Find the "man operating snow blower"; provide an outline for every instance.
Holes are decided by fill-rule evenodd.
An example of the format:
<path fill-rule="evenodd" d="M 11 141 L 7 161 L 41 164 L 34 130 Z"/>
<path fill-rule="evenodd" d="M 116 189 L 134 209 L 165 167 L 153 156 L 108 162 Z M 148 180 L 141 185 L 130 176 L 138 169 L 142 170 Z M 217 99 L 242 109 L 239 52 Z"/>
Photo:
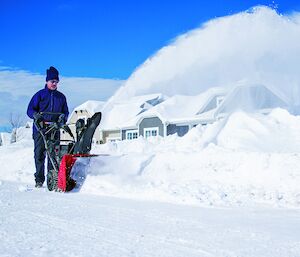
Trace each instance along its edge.
<path fill-rule="evenodd" d="M 78 158 L 89 158 L 97 156 L 90 153 L 94 134 L 101 120 L 102 112 L 97 112 L 86 120 L 81 119 L 77 120 L 75 125 L 76 131 L 76 139 L 70 128 L 66 123 L 67 119 L 69 113 L 66 98 L 61 92 L 57 91 L 57 85 L 59 81 L 58 71 L 54 67 L 50 67 L 47 71 L 46 84 L 45 88 L 37 92 L 32 98 L 28 106 L 27 115 L 34 120 L 33 125 L 34 154 L 36 170 L 35 174 L 36 188 L 42 187 L 45 180 L 44 165 L 46 154 L 48 158 L 47 173 L 47 188 L 51 191 L 65 192 L 72 191 L 78 185 L 71 175 L 71 170 Z M 62 130 L 71 136 L 72 140 L 60 140 L 60 130 Z"/>
<path fill-rule="evenodd" d="M 34 124 L 40 124 L 42 128 L 53 122 L 57 122 L 58 121 L 64 123 L 66 122 L 69 114 L 68 107 L 65 95 L 57 90 L 57 86 L 59 82 L 59 73 L 57 69 L 51 66 L 46 72 L 46 84 L 44 88 L 35 93 L 28 105 L 27 114 L 31 119 L 34 119 Z M 34 154 L 34 156 L 36 171 L 34 175 L 36 184 L 34 186 L 38 188 L 42 187 L 45 180 L 44 166 L 45 166 L 46 149 L 44 141 L 41 134 L 36 126 L 33 126 Z M 58 129 L 54 135 L 56 142 L 60 142 L 59 141 L 60 134 Z M 51 162 L 48 157 L 48 162 L 47 169 L 48 171 L 53 168 Z"/>

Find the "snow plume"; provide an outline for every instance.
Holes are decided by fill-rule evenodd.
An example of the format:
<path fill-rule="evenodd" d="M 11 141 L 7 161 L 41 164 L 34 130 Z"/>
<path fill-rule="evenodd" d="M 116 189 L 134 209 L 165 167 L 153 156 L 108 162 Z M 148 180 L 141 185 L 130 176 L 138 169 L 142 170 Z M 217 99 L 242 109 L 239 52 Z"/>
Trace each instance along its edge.
<path fill-rule="evenodd" d="M 199 28 L 178 37 L 169 45 L 159 51 L 140 66 L 110 100 L 112 102 L 133 96 L 159 92 L 171 96 L 175 94 L 193 95 L 198 94 L 213 86 L 234 87 L 237 83 L 256 84 L 264 85 L 286 99 L 290 106 L 300 106 L 300 74 L 298 68 L 300 64 L 300 16 L 298 12 L 291 15 L 281 15 L 271 8 L 259 6 L 250 10 L 233 15 L 215 19 L 207 22 Z"/>

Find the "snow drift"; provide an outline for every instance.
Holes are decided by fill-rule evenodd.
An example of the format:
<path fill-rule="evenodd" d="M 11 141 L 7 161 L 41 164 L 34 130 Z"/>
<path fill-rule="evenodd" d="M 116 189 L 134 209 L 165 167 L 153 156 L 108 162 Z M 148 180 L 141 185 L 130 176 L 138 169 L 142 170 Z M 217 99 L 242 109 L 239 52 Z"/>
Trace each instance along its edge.
<path fill-rule="evenodd" d="M 205 127 L 201 126 L 196 127 L 183 137 L 175 135 L 164 138 L 155 138 L 148 140 L 141 137 L 135 140 L 95 146 L 93 152 L 101 155 L 90 160 L 83 159 L 75 163 L 72 173 L 78 180 L 79 186 L 77 192 L 102 195 L 190 204 L 199 204 L 219 206 L 238 205 L 251 205 L 259 203 L 281 206 L 300 207 L 300 169 L 300 117 L 289 114 L 285 109 L 274 109 L 269 115 L 255 114 L 248 114 L 244 112 L 236 112 L 227 119 L 218 121 Z M 23 138 L 19 142 L 9 145 L 0 147 L 0 162 L 2 166 L 0 173 L 0 181 L 17 181 L 21 183 L 33 183 L 34 168 L 31 129 L 23 129 Z M 24 186 L 20 186 L 20 191 L 24 190 Z M 18 162 L 14 161 L 18 155 Z"/>
<path fill-rule="evenodd" d="M 273 204 L 277 206 L 290 206 L 299 207 L 300 201 L 300 193 L 299 189 L 300 173 L 298 168 L 300 163 L 300 117 L 291 115 L 284 109 L 275 109 L 268 115 L 239 112 L 233 114 L 226 120 L 219 121 L 204 128 L 200 126 L 193 128 L 185 137 L 170 136 L 166 138 L 147 140 L 141 137 L 136 140 L 119 142 L 98 147 L 94 152 L 103 153 L 110 153 L 110 156 L 102 156 L 92 159 L 88 167 L 80 176 L 86 176 L 86 180 L 81 189 L 82 192 L 134 198 L 197 204 L 202 203 L 210 205 L 247 205 L 256 202 Z"/>

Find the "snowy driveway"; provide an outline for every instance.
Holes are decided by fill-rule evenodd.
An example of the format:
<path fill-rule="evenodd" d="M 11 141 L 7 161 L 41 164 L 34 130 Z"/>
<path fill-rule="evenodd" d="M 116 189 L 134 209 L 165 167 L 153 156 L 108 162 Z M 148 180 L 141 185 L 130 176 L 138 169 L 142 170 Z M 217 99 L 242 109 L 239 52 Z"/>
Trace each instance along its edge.
<path fill-rule="evenodd" d="M 3 182 L 0 186 L 0 256 L 107 256 L 111 257 L 134 256 L 157 256 L 162 257 L 205 256 L 268 256 L 277 257 L 300 256 L 300 210 L 268 208 L 264 207 L 246 208 L 209 208 L 170 204 L 166 203 L 139 201 L 74 193 L 64 194 L 49 192 L 44 189 L 25 192 L 18 183 Z"/>

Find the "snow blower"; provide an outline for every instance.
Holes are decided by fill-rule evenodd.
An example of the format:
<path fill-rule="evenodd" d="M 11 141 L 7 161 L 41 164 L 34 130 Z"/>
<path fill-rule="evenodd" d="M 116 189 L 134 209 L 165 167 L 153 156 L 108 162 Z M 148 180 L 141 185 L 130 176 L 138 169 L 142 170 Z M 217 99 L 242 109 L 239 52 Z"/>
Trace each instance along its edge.
<path fill-rule="evenodd" d="M 71 131 L 70 127 L 64 123 L 64 114 L 61 113 L 41 112 L 40 115 L 47 114 L 55 115 L 59 118 L 54 122 L 34 121 L 34 124 L 41 135 L 44 143 L 47 155 L 52 166 L 52 168 L 47 171 L 47 188 L 51 191 L 57 191 L 64 192 L 71 191 L 76 185 L 76 181 L 70 177 L 70 173 L 73 166 L 78 158 L 88 158 L 98 155 L 91 155 L 90 152 L 92 144 L 92 139 L 96 129 L 100 122 L 102 114 L 99 112 L 95 113 L 91 118 L 88 118 L 86 123 L 82 118 L 76 121 L 76 139 Z M 61 140 L 59 134 L 61 129 L 71 136 L 72 140 Z"/>

